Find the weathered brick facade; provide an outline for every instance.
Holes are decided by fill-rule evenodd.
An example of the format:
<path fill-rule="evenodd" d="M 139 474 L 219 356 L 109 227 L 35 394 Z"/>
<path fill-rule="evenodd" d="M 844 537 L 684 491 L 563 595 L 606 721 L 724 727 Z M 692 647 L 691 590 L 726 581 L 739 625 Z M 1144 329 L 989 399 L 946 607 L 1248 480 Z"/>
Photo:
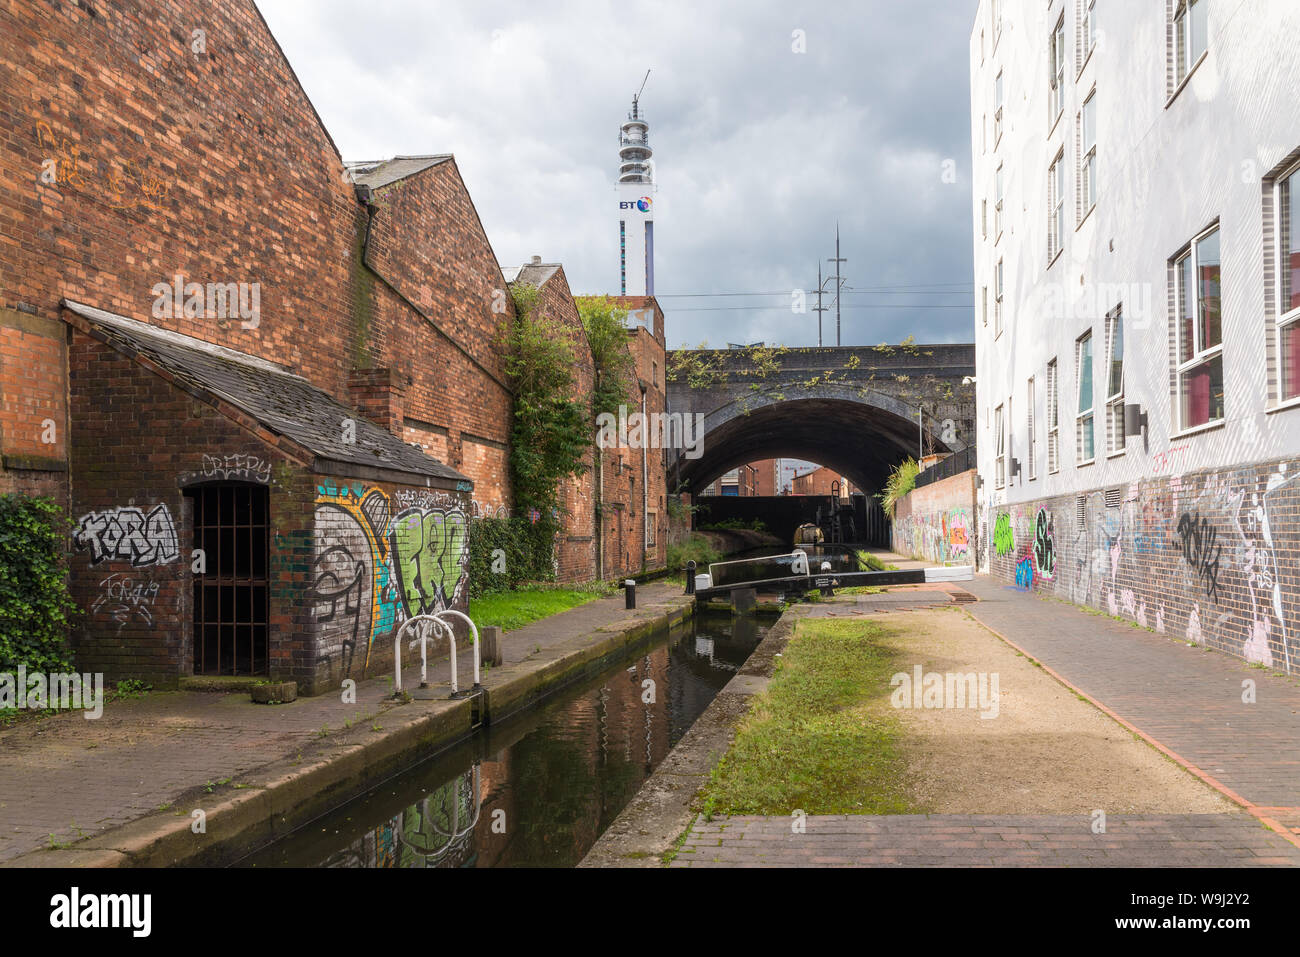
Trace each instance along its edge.
<path fill-rule="evenodd" d="M 987 561 L 994 577 L 1119 616 L 1161 633 L 1294 673 L 1300 660 L 1300 461 L 1289 459 L 1230 469 L 1204 470 L 1156 477 L 1127 485 L 988 509 Z"/>
<path fill-rule="evenodd" d="M 896 504 L 892 527 L 892 549 L 901 554 L 937 564 L 975 564 L 977 552 L 976 503 L 976 472 L 972 469 L 957 475 L 916 488 Z"/>
<path fill-rule="evenodd" d="M 442 154 L 346 165 L 253 3 L 143 0 L 112 4 L 16 0 L 0 9 L 0 63 L 9 79 L 0 91 L 0 386 L 0 491 L 51 495 L 81 528 L 70 543 L 73 594 L 86 613 L 73 638 L 81 667 L 168 683 L 205 665 L 201 644 L 208 617 L 195 608 L 204 583 L 192 568 L 198 491 L 220 482 L 267 501 L 267 658 L 253 669 L 318 691 L 387 661 L 395 627 L 408 615 L 449 604 L 465 607 L 464 538 L 472 517 L 510 514 L 509 444 L 512 401 L 498 333 L 514 316 L 507 284 L 452 155 Z M 238 368 L 271 362 L 320 392 L 316 409 L 240 406 L 217 387 L 135 355 L 135 347 L 96 332 L 95 309 L 186 337 L 171 345 L 202 352 L 203 342 L 235 351 Z M 648 552 L 627 547 L 597 567 L 595 471 L 564 488 L 567 523 L 556 552 L 560 578 L 577 581 L 662 563 L 662 534 Z M 334 462 L 284 431 L 324 404 L 389 433 L 406 470 Z M 663 409 L 663 314 L 647 300 L 657 326 L 628 334 L 651 409 Z M 626 471 L 609 485 L 626 502 L 625 546 L 645 537 L 644 509 Z M 582 333 L 563 272 L 545 290 L 548 306 Z M 662 527 L 663 468 L 650 459 L 649 503 Z M 580 348 L 577 390 L 591 392 L 590 349 Z"/>

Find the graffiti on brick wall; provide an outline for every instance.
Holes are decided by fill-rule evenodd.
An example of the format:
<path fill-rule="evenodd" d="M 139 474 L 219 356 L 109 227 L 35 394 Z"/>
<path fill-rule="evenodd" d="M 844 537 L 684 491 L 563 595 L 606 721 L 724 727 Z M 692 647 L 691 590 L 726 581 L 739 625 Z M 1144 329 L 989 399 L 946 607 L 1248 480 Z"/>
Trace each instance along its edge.
<path fill-rule="evenodd" d="M 1011 554 L 1015 546 L 1015 540 L 1010 515 L 1006 512 L 1000 512 L 996 519 L 993 538 L 996 553 L 1000 558 Z"/>
<path fill-rule="evenodd" d="M 212 455 L 206 454 L 202 458 L 202 473 L 205 478 L 223 480 L 242 480 L 266 484 L 270 481 L 271 463 L 267 460 L 251 454 Z"/>
<path fill-rule="evenodd" d="M 316 542 L 311 598 L 323 656 L 332 661 L 337 654 L 341 675 L 350 675 L 358 657 L 367 668 L 374 639 L 390 635 L 407 618 L 451 607 L 465 598 L 468 569 L 468 521 L 456 498 L 445 493 L 402 489 L 390 496 L 383 490 L 358 484 L 337 486 L 328 483 L 317 486 L 315 528 Z"/>
<path fill-rule="evenodd" d="M 1040 577 L 1050 581 L 1055 577 L 1055 555 L 1054 532 L 1051 518 L 1045 509 L 1040 508 L 1036 514 L 1033 542 L 1033 558 Z"/>
<path fill-rule="evenodd" d="M 976 532 L 970 508 L 958 506 L 927 511 L 915 509 L 909 514 L 893 521 L 892 542 L 895 550 L 921 560 L 942 564 L 948 563 L 965 564 L 974 562 Z"/>
<path fill-rule="evenodd" d="M 1204 583 L 1206 591 L 1212 601 L 1218 601 L 1218 587 L 1219 565 L 1222 546 L 1217 544 L 1217 531 L 1209 521 L 1198 513 L 1184 512 L 1180 518 L 1177 529 L 1177 540 L 1173 544 L 1181 550 L 1185 561 L 1195 570 Z"/>
<path fill-rule="evenodd" d="M 1031 589 L 1034 582 L 1034 568 L 1033 563 L 1030 558 L 1027 556 L 1016 563 L 1016 583 L 1017 587 L 1025 589 Z"/>
<path fill-rule="evenodd" d="M 995 512 L 994 546 L 999 558 L 992 569 L 1005 580 L 1042 589 L 1191 642 L 1228 651 L 1250 661 L 1295 672 L 1294 621 L 1300 618 L 1300 589 L 1293 576 L 1279 573 L 1278 556 L 1300 544 L 1300 473 L 1293 464 L 1262 470 L 1256 467 L 1138 481 L 1108 494 L 1098 491 L 1056 500 L 1055 507 L 1028 503 Z M 1015 543 L 1028 538 L 1028 549 Z"/>
<path fill-rule="evenodd" d="M 150 627 L 154 621 L 153 609 L 159 594 L 159 583 L 143 578 L 135 578 L 123 574 L 115 573 L 100 581 L 100 592 L 91 606 L 91 614 L 104 614 L 119 625 L 118 632 L 133 620 Z"/>
<path fill-rule="evenodd" d="M 97 565 L 106 560 L 130 561 L 133 568 L 172 563 L 179 558 L 179 546 L 174 520 L 165 504 L 159 504 L 147 513 L 136 507 L 123 507 L 91 512 L 82 516 L 74 533 L 74 544 L 80 550 L 89 550 L 91 565 Z"/>
<path fill-rule="evenodd" d="M 968 558 L 970 549 L 969 521 L 969 513 L 963 509 L 955 509 L 943 517 L 944 535 L 948 559 L 962 562 Z"/>

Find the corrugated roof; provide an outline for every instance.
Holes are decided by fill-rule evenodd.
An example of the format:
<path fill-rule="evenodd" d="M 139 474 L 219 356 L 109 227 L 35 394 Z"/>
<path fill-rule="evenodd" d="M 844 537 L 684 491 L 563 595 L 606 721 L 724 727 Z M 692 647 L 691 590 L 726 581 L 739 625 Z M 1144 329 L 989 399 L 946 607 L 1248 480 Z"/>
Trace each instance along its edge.
<path fill-rule="evenodd" d="M 421 156 L 397 156 L 387 160 L 346 162 L 345 166 L 355 184 L 377 188 L 385 186 L 451 159 L 453 154 L 433 154 Z"/>
<path fill-rule="evenodd" d="M 299 376 L 270 361 L 66 299 L 62 305 L 95 325 L 117 346 L 130 354 L 143 354 L 178 379 L 229 402 L 280 435 L 284 435 L 322 459 L 388 469 L 459 482 L 468 478 L 386 431 Z M 347 418 L 355 422 L 355 444 L 344 443 L 342 421 Z"/>

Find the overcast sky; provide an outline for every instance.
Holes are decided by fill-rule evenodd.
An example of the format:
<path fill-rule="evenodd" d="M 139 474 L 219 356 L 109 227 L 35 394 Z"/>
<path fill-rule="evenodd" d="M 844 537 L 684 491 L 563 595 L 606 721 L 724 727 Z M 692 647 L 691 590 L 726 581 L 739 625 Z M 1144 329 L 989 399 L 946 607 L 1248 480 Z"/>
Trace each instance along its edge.
<path fill-rule="evenodd" d="M 929 342 L 973 341 L 968 48 L 977 0 L 856 0 L 852 3 L 704 2 L 431 2 L 427 0 L 256 0 L 345 159 L 377 159 L 397 154 L 454 153 L 497 256 L 507 266 L 537 255 L 563 264 L 575 293 L 618 292 L 617 210 L 614 200 L 619 126 L 647 69 L 652 70 L 641 101 L 656 158 L 656 291 L 665 310 L 669 347 L 761 340 L 789 345 L 816 345 L 817 313 L 791 314 L 790 290 L 816 288 L 818 262 L 833 256 L 837 218 L 848 284 L 842 316 L 844 345 L 895 342 L 910 334 Z M 834 344 L 834 311 L 824 314 L 824 342 Z M 793 53 L 795 30 L 803 31 L 806 53 Z M 944 182 L 944 160 L 952 160 L 956 182 Z M 779 293 L 740 298 L 726 293 Z"/>

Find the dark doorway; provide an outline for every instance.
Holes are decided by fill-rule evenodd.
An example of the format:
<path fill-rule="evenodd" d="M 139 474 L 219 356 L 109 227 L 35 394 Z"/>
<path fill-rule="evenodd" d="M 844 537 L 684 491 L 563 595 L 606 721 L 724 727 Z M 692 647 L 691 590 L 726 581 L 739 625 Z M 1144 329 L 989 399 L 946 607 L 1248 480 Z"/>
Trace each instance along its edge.
<path fill-rule="evenodd" d="M 194 673 L 206 675 L 252 675 L 268 673 L 268 593 L 267 582 L 269 503 L 269 490 L 264 486 L 239 483 L 215 483 L 186 491 L 193 501 L 194 546 L 203 550 L 204 570 L 193 574 Z"/>

